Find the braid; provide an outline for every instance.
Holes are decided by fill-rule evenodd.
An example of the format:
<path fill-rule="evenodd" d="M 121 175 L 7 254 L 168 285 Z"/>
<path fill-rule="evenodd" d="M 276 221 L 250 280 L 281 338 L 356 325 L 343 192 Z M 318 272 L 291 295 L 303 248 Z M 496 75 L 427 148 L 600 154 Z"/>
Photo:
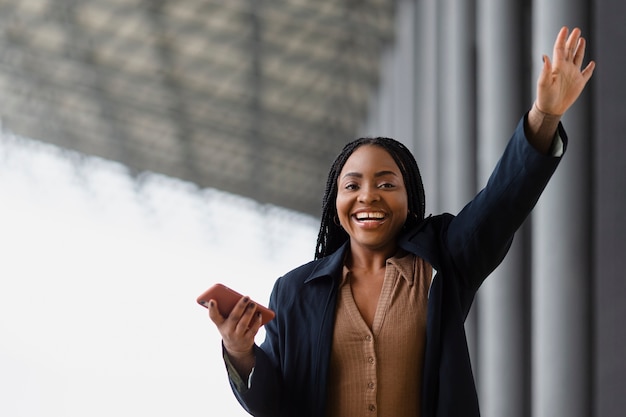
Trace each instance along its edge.
<path fill-rule="evenodd" d="M 360 138 L 346 144 L 331 166 L 328 177 L 322 203 L 321 223 L 316 246 L 315 259 L 319 259 L 332 253 L 348 240 L 349 236 L 337 222 L 337 214 L 335 202 L 337 195 L 337 183 L 338 177 L 347 160 L 358 147 L 365 145 L 374 145 L 382 147 L 390 154 L 398 166 L 404 179 L 408 200 L 408 206 L 410 214 L 407 218 L 405 225 L 409 227 L 414 227 L 424 219 L 425 209 L 425 200 L 423 184 L 417 164 L 412 154 L 402 143 L 390 138 L 382 137 L 374 138 Z"/>

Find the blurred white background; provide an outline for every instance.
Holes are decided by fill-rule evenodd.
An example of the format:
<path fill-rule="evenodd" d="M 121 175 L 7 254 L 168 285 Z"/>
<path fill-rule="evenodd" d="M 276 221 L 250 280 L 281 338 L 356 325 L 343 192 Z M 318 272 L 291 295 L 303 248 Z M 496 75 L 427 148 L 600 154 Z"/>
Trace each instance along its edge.
<path fill-rule="evenodd" d="M 215 282 L 222 282 L 266 305 L 275 279 L 294 267 L 313 258 L 318 222 L 313 218 L 278 208 L 264 206 L 240 197 L 213 190 L 201 190 L 190 184 L 150 173 L 133 178 L 124 166 L 15 136 L 3 130 L 0 141 L 0 416 L 16 417 L 179 416 L 247 416 L 230 391 L 222 360 L 219 334 L 194 298 Z"/>

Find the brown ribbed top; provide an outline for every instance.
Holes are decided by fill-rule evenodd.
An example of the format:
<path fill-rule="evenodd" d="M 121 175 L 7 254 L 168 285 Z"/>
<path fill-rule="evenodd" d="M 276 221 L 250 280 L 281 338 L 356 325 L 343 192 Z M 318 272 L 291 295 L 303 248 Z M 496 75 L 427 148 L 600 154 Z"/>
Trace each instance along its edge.
<path fill-rule="evenodd" d="M 409 253 L 387 259 L 384 281 L 374 318 L 372 329 L 366 324 L 359 311 L 353 297 L 350 284 L 351 272 L 344 266 L 342 282 L 340 286 L 333 339 L 328 387 L 327 417 L 420 417 L 421 380 L 425 345 L 427 302 L 428 291 L 432 276 L 432 269 L 429 264 Z"/>

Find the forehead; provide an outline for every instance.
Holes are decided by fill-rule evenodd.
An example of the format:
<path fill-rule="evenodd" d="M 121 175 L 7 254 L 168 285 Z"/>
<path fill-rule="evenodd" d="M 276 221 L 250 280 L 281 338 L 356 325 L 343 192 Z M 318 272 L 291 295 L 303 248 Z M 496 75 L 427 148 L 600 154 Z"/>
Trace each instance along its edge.
<path fill-rule="evenodd" d="M 393 158 L 388 151 L 381 147 L 376 145 L 362 145 L 353 152 L 347 160 L 341 172 L 340 177 L 344 174 L 349 172 L 364 173 L 370 172 L 391 171 L 400 175 L 400 169 Z"/>

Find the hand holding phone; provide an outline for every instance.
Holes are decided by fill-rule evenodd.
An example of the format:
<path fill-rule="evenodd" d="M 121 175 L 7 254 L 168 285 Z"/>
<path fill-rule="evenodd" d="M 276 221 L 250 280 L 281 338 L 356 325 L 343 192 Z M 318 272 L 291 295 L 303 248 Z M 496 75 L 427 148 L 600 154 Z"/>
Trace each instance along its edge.
<path fill-rule="evenodd" d="M 209 300 L 213 299 L 216 300 L 221 315 L 227 317 L 240 299 L 244 296 L 243 295 L 220 283 L 214 285 L 197 298 L 197 302 L 208 309 Z M 261 313 L 262 323 L 264 325 L 275 317 L 275 313 L 270 309 L 255 302 L 258 311 Z"/>

